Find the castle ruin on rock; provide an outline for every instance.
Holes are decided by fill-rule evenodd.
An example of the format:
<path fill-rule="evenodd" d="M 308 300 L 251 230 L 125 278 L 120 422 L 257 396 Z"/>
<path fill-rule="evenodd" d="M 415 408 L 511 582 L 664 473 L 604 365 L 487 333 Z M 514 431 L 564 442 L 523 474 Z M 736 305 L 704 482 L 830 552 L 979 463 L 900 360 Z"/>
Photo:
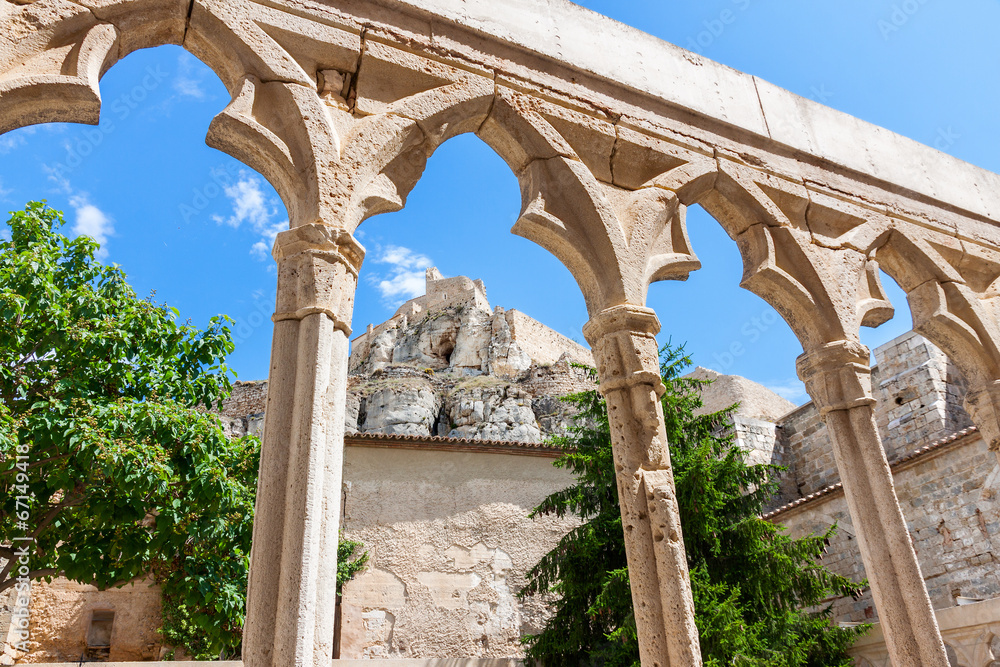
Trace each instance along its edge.
<path fill-rule="evenodd" d="M 490 307 L 483 282 L 465 277 L 443 278 L 435 267 L 426 271 L 426 293 L 404 303 L 388 321 L 372 326 L 351 342 L 344 432 L 522 442 L 537 443 L 552 435 L 563 433 L 570 422 L 571 405 L 559 400 L 563 395 L 594 388 L 594 381 L 586 368 L 595 365 L 589 349 L 553 330 L 521 312 Z M 226 412 L 236 418 L 230 427 L 234 433 L 260 432 L 267 392 L 266 383 L 240 383 Z"/>
<path fill-rule="evenodd" d="M 355 290 L 365 252 L 355 232 L 370 216 L 401 209 L 434 151 L 453 136 L 473 132 L 500 155 L 521 183 L 522 211 L 512 230 L 546 248 L 573 273 L 590 317 L 584 328 L 610 412 L 641 663 L 674 667 L 702 664 L 662 412 L 655 337 L 661 322 L 645 300 L 651 282 L 685 278 L 700 265 L 685 232 L 685 208 L 698 204 L 717 220 L 739 249 L 744 268 L 741 284 L 775 307 L 803 346 L 796 368 L 827 431 L 889 656 L 894 667 L 944 667 L 950 662 L 876 423 L 869 351 L 861 343 L 859 328 L 882 325 L 893 314 L 880 278 L 885 270 L 906 293 L 916 331 L 941 348 L 969 384 L 963 404 L 990 452 L 1000 450 L 1000 328 L 997 299 L 1000 264 L 1000 176 L 701 57 L 562 0 L 528 6 L 516 0 L 246 0 L 21 0 L 0 3 L 0 131 L 51 121 L 98 123 L 101 109 L 100 76 L 136 49 L 179 43 L 217 72 L 232 100 L 209 126 L 207 142 L 257 170 L 273 184 L 288 209 L 289 229 L 278 234 L 273 251 L 278 270 L 272 353 L 242 657 L 246 667 L 326 665 L 333 650 L 337 526 L 341 515 L 348 353 Z"/>

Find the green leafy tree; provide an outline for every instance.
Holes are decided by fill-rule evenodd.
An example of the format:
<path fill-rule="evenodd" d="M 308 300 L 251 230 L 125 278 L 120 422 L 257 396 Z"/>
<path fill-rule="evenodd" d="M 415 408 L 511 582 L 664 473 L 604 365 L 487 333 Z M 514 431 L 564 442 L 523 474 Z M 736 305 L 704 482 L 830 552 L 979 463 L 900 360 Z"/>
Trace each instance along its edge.
<path fill-rule="evenodd" d="M 858 584 L 830 572 L 818 562 L 835 527 L 823 535 L 792 539 L 780 528 L 760 518 L 764 505 L 776 490 L 774 466 L 748 463 L 745 452 L 735 445 L 730 427 L 733 408 L 696 417 L 702 381 L 680 376 L 690 362 L 683 349 L 667 346 L 661 352 L 661 372 L 667 390 L 662 399 L 703 657 L 706 666 L 815 667 L 852 665 L 845 651 L 866 628 L 839 628 L 832 624 L 830 608 L 820 605 L 831 596 L 857 594 Z M 571 487 L 548 496 L 532 514 L 578 515 L 584 521 L 528 572 L 529 582 L 520 595 L 555 593 L 554 613 L 542 632 L 526 639 L 529 657 L 549 667 L 590 665 L 639 666 L 638 651 L 606 405 L 595 390 L 570 396 L 580 411 L 570 435 L 555 440 L 567 451 L 555 464 L 573 472 L 576 481 Z"/>
<path fill-rule="evenodd" d="M 224 359 L 234 348 L 226 317 L 213 318 L 205 330 L 177 322 L 178 312 L 137 296 L 120 268 L 96 261 L 97 243 L 85 235 L 72 240 L 61 234 L 62 214 L 34 201 L 9 219 L 9 237 L 0 243 L 0 558 L 7 559 L 0 571 L 0 591 L 15 587 L 25 591 L 29 580 L 62 576 L 106 590 L 152 574 L 163 590 L 164 639 L 201 659 L 238 655 L 245 608 L 245 596 L 260 445 L 256 437 L 227 439 L 219 417 L 212 413 L 231 392 L 230 374 Z M 345 562 L 358 545 L 350 544 L 344 557 Z"/>

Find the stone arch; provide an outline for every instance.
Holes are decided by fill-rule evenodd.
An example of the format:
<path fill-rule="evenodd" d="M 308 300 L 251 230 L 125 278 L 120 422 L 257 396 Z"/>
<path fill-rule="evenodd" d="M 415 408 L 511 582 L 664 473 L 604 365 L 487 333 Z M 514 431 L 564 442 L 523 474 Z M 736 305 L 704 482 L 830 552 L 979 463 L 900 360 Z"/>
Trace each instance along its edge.
<path fill-rule="evenodd" d="M 121 0 L 92 11 L 84 6 L 42 1 L 27 4 L 3 3 L 1 21 L 23 27 L 23 34 L 9 31 L 0 67 L 0 132 L 32 124 L 59 121 L 98 124 L 101 106 L 99 79 L 115 64 L 134 50 L 170 44 L 182 46 L 212 69 L 231 93 L 232 101 L 210 125 L 207 142 L 261 173 L 274 185 L 286 205 L 294 225 L 315 221 L 316 195 L 309 186 L 316 157 L 309 148 L 323 144 L 308 119 L 317 115 L 317 105 L 303 92 L 309 82 L 298 66 L 271 40 L 253 40 L 215 23 L 225 23 L 200 4 L 194 3 L 189 26 L 189 2 L 150 3 L 139 0 Z M 219 43 L 214 45 L 202 35 L 210 27 Z M 329 49 L 340 58 L 346 57 L 346 49 Z M 267 77 L 280 83 L 261 83 Z"/>
<path fill-rule="evenodd" d="M 891 318 L 893 311 L 879 277 L 879 266 L 872 252 L 853 244 L 834 247 L 815 243 L 812 218 L 818 215 L 810 194 L 802 184 L 772 176 L 743 165 L 720 159 L 716 171 L 697 174 L 689 180 L 675 182 L 683 203 L 700 205 L 717 221 L 738 246 L 744 265 L 741 287 L 755 293 L 779 312 L 807 350 L 836 341 L 858 341 L 859 326 L 877 326 Z M 856 226 L 866 222 L 859 219 Z"/>
<path fill-rule="evenodd" d="M 1000 377 L 1000 329 L 997 324 L 996 299 L 1000 285 L 1000 258 L 993 253 L 977 252 L 971 244 L 955 245 L 955 239 L 929 235 L 906 229 L 893 229 L 877 252 L 883 266 L 906 293 L 912 312 L 914 329 L 943 349 L 973 385 L 986 383 Z"/>
<path fill-rule="evenodd" d="M 1000 313 L 1000 253 L 975 242 L 922 230 L 915 225 L 900 224 L 888 233 L 877 252 L 887 271 L 906 293 L 913 320 L 913 328 L 943 350 L 970 384 L 964 406 L 991 450 L 1000 452 Z"/>
<path fill-rule="evenodd" d="M 519 183 L 523 205 L 512 232 L 536 243 L 555 255 L 572 274 L 583 291 L 589 307 L 597 307 L 603 284 L 620 285 L 623 281 L 613 268 L 601 263 L 601 255 L 616 256 L 611 237 L 604 229 L 606 219 L 595 180 L 584 164 L 553 128 L 537 115 L 518 109 L 519 95 L 503 89 L 494 91 L 491 84 L 489 91 L 481 90 L 475 98 L 448 105 L 446 96 L 432 90 L 421 94 L 424 98 L 400 100 L 394 107 L 405 113 L 432 100 L 440 105 L 432 113 L 419 118 L 422 136 L 411 139 L 413 147 L 402 152 L 389 167 L 374 177 L 368 197 L 381 197 L 379 205 L 363 206 L 363 219 L 354 221 L 355 226 L 371 215 L 402 209 L 407 195 L 422 175 L 427 159 L 447 140 L 460 134 L 473 133 L 504 160 Z"/>

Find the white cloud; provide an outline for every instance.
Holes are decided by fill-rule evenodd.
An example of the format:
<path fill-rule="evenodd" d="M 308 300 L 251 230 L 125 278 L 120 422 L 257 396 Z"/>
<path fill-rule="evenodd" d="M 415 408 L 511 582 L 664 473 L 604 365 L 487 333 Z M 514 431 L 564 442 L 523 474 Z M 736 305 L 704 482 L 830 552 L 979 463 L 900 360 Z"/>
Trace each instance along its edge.
<path fill-rule="evenodd" d="M 263 192 L 261 179 L 242 171 L 239 178 L 234 184 L 224 187 L 224 193 L 232 205 L 232 214 L 227 217 L 213 214 L 212 219 L 218 224 L 223 224 L 237 229 L 247 224 L 260 238 L 251 246 L 250 254 L 261 260 L 267 259 L 277 234 L 288 227 L 287 220 L 273 221 L 279 210 L 277 203 Z"/>
<path fill-rule="evenodd" d="M 70 205 L 74 208 L 75 218 L 72 230 L 77 235 L 85 235 L 91 237 L 102 246 L 95 255 L 99 259 L 104 259 L 109 255 L 105 246 L 109 237 L 114 235 L 114 224 L 110 217 L 90 202 L 86 193 L 80 193 L 70 198 Z"/>
<path fill-rule="evenodd" d="M 38 126 L 27 126 L 7 132 L 0 137 L 0 154 L 7 154 L 23 145 L 27 144 L 26 137 L 33 135 L 38 130 Z"/>
<path fill-rule="evenodd" d="M 764 385 L 773 392 L 797 405 L 801 404 L 809 400 L 809 397 L 802 382 L 791 378 L 786 380 Z"/>
<path fill-rule="evenodd" d="M 73 190 L 69 181 L 63 174 L 64 165 L 60 164 L 53 166 L 43 163 L 42 168 L 47 175 L 48 179 L 54 183 L 56 192 L 67 194 L 71 194 Z"/>
<path fill-rule="evenodd" d="M 225 187 L 224 192 L 231 202 L 233 207 L 233 214 L 227 218 L 217 215 L 212 217 L 216 222 L 238 228 L 245 222 L 249 222 L 255 229 L 267 225 L 274 212 L 273 207 L 269 207 L 266 196 L 262 190 L 259 179 L 249 176 L 244 173 L 236 183 Z"/>
<path fill-rule="evenodd" d="M 250 254 L 260 260 L 265 260 L 270 254 L 272 246 L 269 246 L 265 241 L 261 240 L 253 244 L 250 251 Z"/>
<path fill-rule="evenodd" d="M 388 275 L 373 275 L 370 279 L 388 305 L 395 306 L 404 301 L 425 294 L 425 270 L 435 264 L 429 257 L 402 246 L 379 247 L 379 255 L 374 259 L 375 263 L 388 265 Z"/>
<path fill-rule="evenodd" d="M 191 54 L 183 53 L 178 57 L 178 71 L 173 83 L 174 90 L 182 97 L 189 97 L 200 100 L 205 97 L 205 90 L 203 89 L 204 71 L 198 67 L 199 63 Z"/>
<path fill-rule="evenodd" d="M 0 137 L 0 154 L 6 154 L 19 147 L 27 143 L 22 133 L 9 132 Z"/>

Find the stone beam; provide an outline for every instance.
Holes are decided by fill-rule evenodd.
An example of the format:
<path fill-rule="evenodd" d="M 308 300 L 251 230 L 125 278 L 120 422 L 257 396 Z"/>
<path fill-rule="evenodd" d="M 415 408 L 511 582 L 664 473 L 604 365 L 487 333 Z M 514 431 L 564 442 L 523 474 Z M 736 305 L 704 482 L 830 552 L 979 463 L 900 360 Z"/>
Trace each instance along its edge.
<path fill-rule="evenodd" d="M 513 47 L 535 62 L 533 68 L 551 75 L 532 83 L 552 86 L 552 79 L 562 79 L 562 91 L 579 95 L 582 88 L 599 89 L 598 85 L 569 85 L 590 78 L 609 86 L 608 97 L 642 106 L 664 104 L 676 111 L 695 115 L 692 126 L 719 128 L 715 131 L 749 145 L 763 139 L 771 151 L 820 160 L 838 168 L 936 200 L 946 206 L 997 222 L 1000 209 L 1000 176 L 908 138 L 790 92 L 754 76 L 743 73 L 565 0 L 545 0 L 529 3 L 519 0 L 389 0 L 379 5 L 389 7 L 398 14 L 390 19 L 384 11 L 373 12 L 346 2 L 340 4 L 372 24 L 407 26 L 407 37 L 421 36 L 425 25 L 429 48 L 480 54 L 480 60 L 493 60 L 504 51 L 498 45 Z M 406 13 L 415 18 L 408 21 L 399 19 Z"/>

